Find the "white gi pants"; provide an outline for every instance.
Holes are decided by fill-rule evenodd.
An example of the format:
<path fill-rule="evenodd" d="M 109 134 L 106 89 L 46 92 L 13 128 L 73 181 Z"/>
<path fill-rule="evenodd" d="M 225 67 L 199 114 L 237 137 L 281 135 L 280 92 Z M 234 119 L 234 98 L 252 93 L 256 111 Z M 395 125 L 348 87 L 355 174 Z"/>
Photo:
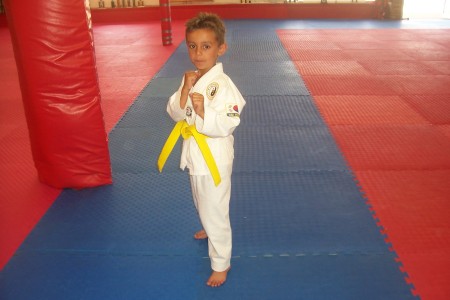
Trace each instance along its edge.
<path fill-rule="evenodd" d="M 211 267 L 214 271 L 221 272 L 227 270 L 230 266 L 232 247 L 232 235 L 229 214 L 229 206 L 231 191 L 231 175 L 221 173 L 221 183 L 216 187 L 211 175 L 191 175 L 190 180 L 194 203 L 199 215 L 200 221 L 208 237 L 208 250 L 211 263 Z"/>

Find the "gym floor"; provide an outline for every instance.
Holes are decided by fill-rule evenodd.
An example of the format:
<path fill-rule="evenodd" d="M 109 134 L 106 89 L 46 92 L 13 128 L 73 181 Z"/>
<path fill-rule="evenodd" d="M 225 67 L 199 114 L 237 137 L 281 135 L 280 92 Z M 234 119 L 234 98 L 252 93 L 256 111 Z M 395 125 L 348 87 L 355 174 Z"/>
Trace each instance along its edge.
<path fill-rule="evenodd" d="M 210 271 L 206 242 L 191 238 L 199 225 L 191 199 L 187 174 L 178 169 L 178 152 L 173 153 L 161 175 L 154 166 L 158 153 L 173 125 L 164 111 L 167 98 L 175 91 L 185 70 L 191 68 L 183 41 L 183 22 L 173 22 L 173 46 L 161 47 L 159 22 L 94 25 L 94 36 L 105 123 L 107 127 L 114 180 L 113 185 L 83 190 L 57 190 L 39 183 L 32 161 L 15 62 L 8 29 L 0 26 L 0 83 L 1 94 L 0 151 L 1 155 L 0 228 L 1 255 L 0 294 L 2 299 L 416 299 L 450 299 L 450 261 L 450 95 L 450 20 L 371 21 L 321 20 L 227 20 L 229 50 L 222 60 L 225 69 L 247 100 L 241 123 L 235 134 L 236 146 L 231 213 L 233 232 L 233 260 L 228 280 L 222 288 L 212 289 L 204 285 Z"/>

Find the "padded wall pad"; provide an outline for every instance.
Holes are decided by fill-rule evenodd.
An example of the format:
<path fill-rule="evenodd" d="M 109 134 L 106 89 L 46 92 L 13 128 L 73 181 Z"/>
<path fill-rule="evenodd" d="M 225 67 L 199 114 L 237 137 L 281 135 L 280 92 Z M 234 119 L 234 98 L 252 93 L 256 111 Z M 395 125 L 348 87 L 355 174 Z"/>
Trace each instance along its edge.
<path fill-rule="evenodd" d="M 96 67 L 91 16 L 88 3 L 76 1 L 66 1 L 63 7 L 56 2 L 44 1 L 35 1 L 32 6 L 22 6 L 13 1 L 7 1 L 5 5 L 8 18 L 8 25 L 14 49 L 14 53 L 28 128 L 30 143 L 34 164 L 38 174 L 38 181 L 55 188 L 82 188 L 99 186 L 112 183 L 112 179 L 105 126 L 100 102 L 101 96 Z"/>

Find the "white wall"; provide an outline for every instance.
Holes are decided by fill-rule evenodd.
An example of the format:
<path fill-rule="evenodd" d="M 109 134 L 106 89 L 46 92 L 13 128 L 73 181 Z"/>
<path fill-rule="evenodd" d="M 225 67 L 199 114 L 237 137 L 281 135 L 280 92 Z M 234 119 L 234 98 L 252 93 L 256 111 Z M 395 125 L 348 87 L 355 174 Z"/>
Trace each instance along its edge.
<path fill-rule="evenodd" d="M 444 12 L 445 10 L 448 18 L 450 11 L 450 1 L 446 0 L 404 0 L 403 17 L 406 18 L 444 18 Z"/>

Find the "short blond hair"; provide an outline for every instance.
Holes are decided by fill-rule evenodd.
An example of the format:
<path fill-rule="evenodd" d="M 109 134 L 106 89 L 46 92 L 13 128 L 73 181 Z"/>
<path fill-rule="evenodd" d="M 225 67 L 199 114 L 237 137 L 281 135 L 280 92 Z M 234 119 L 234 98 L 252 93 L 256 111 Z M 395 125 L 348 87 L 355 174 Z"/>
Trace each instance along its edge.
<path fill-rule="evenodd" d="M 221 45 L 225 43 L 225 37 L 226 29 L 224 23 L 218 15 L 211 13 L 201 12 L 195 17 L 187 21 L 185 25 L 186 29 L 185 33 L 186 35 L 191 32 L 200 29 L 210 29 L 215 33 L 217 42 Z"/>

